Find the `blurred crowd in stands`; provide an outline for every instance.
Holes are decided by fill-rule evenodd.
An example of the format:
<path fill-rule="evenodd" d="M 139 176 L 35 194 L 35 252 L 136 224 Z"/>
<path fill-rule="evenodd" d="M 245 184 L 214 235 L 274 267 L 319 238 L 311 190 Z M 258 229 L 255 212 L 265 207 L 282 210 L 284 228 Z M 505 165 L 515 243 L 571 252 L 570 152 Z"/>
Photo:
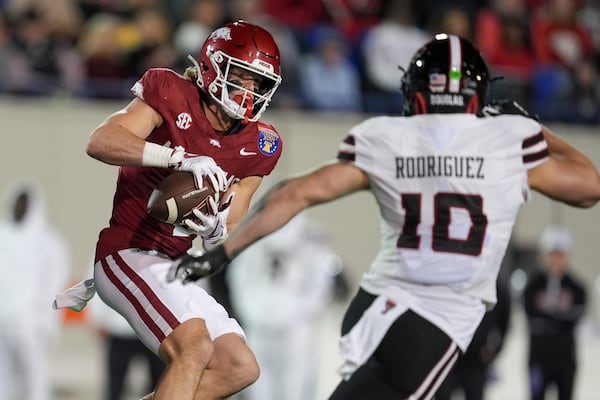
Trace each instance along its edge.
<path fill-rule="evenodd" d="M 600 0 L 246 0 L 0 0 L 0 93 L 30 96 L 63 94 L 80 98 L 125 99 L 130 97 L 129 88 L 150 67 L 170 67 L 181 73 L 188 65 L 187 54 L 197 57 L 203 41 L 214 28 L 232 19 L 244 19 L 263 26 L 273 34 L 281 50 L 284 81 L 271 107 L 318 110 L 327 112 L 354 111 L 373 113 L 399 113 L 403 100 L 399 88 L 402 68 L 408 65 L 410 56 L 436 32 L 456 33 L 473 41 L 488 60 L 494 76 L 504 77 L 493 82 L 491 98 L 512 97 L 546 121 L 592 124 L 600 123 Z"/>

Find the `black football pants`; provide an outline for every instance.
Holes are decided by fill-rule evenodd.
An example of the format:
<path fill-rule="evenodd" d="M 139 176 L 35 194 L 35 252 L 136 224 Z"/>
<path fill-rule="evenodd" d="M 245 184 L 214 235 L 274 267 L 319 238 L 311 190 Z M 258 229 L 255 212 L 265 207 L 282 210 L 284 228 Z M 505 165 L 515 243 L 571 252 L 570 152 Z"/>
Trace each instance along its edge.
<path fill-rule="evenodd" d="M 400 400 L 416 394 L 414 398 L 420 400 L 431 399 L 458 357 L 459 350 L 449 337 L 433 324 L 409 309 L 393 323 L 374 353 L 367 362 L 356 370 L 349 380 L 341 382 L 330 397 L 330 400 Z M 346 334 L 358 321 L 364 312 L 377 297 L 360 289 L 347 310 L 342 325 L 342 335 Z M 450 347 L 456 348 L 450 358 L 446 355 Z M 445 354 L 448 362 L 441 362 Z"/>

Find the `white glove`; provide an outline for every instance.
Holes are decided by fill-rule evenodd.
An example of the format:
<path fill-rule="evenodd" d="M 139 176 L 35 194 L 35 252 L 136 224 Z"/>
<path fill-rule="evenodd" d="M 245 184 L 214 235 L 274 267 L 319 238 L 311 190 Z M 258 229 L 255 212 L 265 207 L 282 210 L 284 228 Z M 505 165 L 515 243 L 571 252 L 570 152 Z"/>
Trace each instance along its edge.
<path fill-rule="evenodd" d="M 233 192 L 228 195 L 226 200 L 219 206 L 213 197 L 208 197 L 208 206 L 209 212 L 205 214 L 196 208 L 193 211 L 195 219 L 184 219 L 181 223 L 186 229 L 202 237 L 203 241 L 203 246 L 205 250 L 209 250 L 213 248 L 224 241 L 228 237 L 227 222 L 228 216 L 235 193 Z"/>
<path fill-rule="evenodd" d="M 226 192 L 234 177 L 227 178 L 227 173 L 218 166 L 212 157 L 195 155 L 196 154 L 187 153 L 183 147 L 176 146 L 168 162 L 168 167 L 180 171 L 188 171 L 193 173 L 198 188 L 203 187 L 203 176 L 208 177 L 215 193 L 219 193 Z"/>

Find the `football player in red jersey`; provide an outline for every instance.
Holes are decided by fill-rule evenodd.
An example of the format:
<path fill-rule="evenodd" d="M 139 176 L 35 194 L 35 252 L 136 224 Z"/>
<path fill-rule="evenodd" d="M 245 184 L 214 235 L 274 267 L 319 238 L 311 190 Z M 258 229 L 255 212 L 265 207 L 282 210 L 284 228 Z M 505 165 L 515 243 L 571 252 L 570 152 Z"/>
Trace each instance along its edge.
<path fill-rule="evenodd" d="M 169 69 L 149 69 L 132 88 L 135 98 L 124 108 L 111 115 L 91 133 L 86 154 L 104 163 L 120 166 L 110 222 L 100 233 L 96 249 L 94 275 L 95 287 L 101 299 L 127 319 L 141 340 L 167 363 L 166 371 L 152 397 L 157 400 L 220 399 L 236 393 L 257 380 L 259 370 L 254 355 L 245 342 L 244 334 L 238 323 L 228 315 L 224 308 L 199 286 L 166 282 L 166 275 L 173 259 L 188 251 L 196 234 L 202 238 L 205 250 L 219 244 L 248 209 L 252 196 L 265 176 L 273 170 L 281 153 L 282 141 L 276 129 L 259 119 L 281 81 L 279 50 L 271 35 L 260 27 L 241 20 L 217 28 L 206 40 L 197 61 L 181 75 Z M 212 214 L 197 213 L 196 218 L 186 220 L 178 227 L 154 219 L 147 214 L 146 205 L 153 188 L 173 170 L 191 171 L 196 177 L 207 176 L 217 191 L 228 192 Z"/>
<path fill-rule="evenodd" d="M 361 279 L 360 288 L 348 308 L 342 324 L 340 346 L 343 364 L 339 370 L 343 378 L 331 396 L 330 400 L 355 399 L 383 400 L 402 399 L 426 400 L 432 398 L 460 355 L 466 350 L 486 310 L 496 304 L 496 280 L 518 211 L 535 190 L 551 198 L 578 207 L 591 207 L 600 200 L 600 176 L 590 159 L 546 128 L 511 101 L 482 108 L 491 80 L 486 62 L 471 42 L 454 35 L 440 34 L 415 53 L 401 83 L 405 101 L 404 115 L 373 117 L 352 128 L 340 147 L 337 160 L 310 173 L 284 181 L 269 191 L 225 242 L 200 256 L 186 255 L 174 262 L 168 279 L 192 281 L 215 272 L 253 242 L 279 228 L 303 209 L 363 190 L 370 190 L 376 200 L 381 220 L 381 250 Z"/>

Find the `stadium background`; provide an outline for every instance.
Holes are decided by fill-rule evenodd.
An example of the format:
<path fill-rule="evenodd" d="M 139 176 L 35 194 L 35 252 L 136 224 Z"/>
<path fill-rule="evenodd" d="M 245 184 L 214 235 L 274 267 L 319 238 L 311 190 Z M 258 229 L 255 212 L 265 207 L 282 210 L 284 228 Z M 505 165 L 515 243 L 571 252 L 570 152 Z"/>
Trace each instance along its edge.
<path fill-rule="evenodd" d="M 198 46 L 209 32 L 223 22 L 240 17 L 266 26 L 275 36 L 283 52 L 284 82 L 264 118 L 275 124 L 285 140 L 283 154 L 275 175 L 266 179 L 261 192 L 282 177 L 297 173 L 334 157 L 347 129 L 372 113 L 394 113 L 399 110 L 398 65 L 406 66 L 408 57 L 431 33 L 443 31 L 471 38 L 483 50 L 495 74 L 505 76 L 494 96 L 515 98 L 573 144 L 583 149 L 600 167 L 600 2 L 593 0 L 168 0 L 0 0 L 0 112 L 1 150 L 0 188 L 17 176 L 33 176 L 39 179 L 47 193 L 51 220 L 63 231 L 73 252 L 73 281 L 86 277 L 98 232 L 108 221 L 117 168 L 99 163 L 84 155 L 88 135 L 103 119 L 128 101 L 130 84 L 148 68 L 170 66 L 180 71 L 187 65 L 186 54 L 198 54 Z M 600 206 L 590 210 L 567 208 L 534 194 L 519 216 L 505 267 L 513 271 L 514 314 L 508 341 L 496 365 L 497 379 L 490 388 L 490 400 L 526 400 L 526 331 L 518 297 L 525 273 L 535 262 L 534 250 L 538 235 L 548 222 L 564 223 L 574 234 L 573 268 L 587 285 L 590 305 L 579 331 L 580 364 L 575 400 L 597 400 L 600 396 L 600 323 L 598 249 Z M 53 349 L 51 371 L 56 400 L 100 400 L 102 380 L 102 342 L 84 320 L 67 320 Z M 308 211 L 326 228 L 344 261 L 353 287 L 378 249 L 378 215 L 370 194 L 362 193 Z M 344 304 L 328 310 L 321 323 L 322 333 L 315 342 L 322 357 L 320 398 L 325 398 L 337 381 L 337 334 Z M 565 60 L 547 53 L 548 47 L 565 43 L 548 35 L 547 25 L 567 20 Z M 333 59 L 334 71 L 323 79 L 324 66 Z M 129 378 L 137 387 L 144 378 L 135 372 Z M 364 34 L 372 28 L 380 33 L 369 42 Z"/>
<path fill-rule="evenodd" d="M 108 221 L 117 168 L 101 164 L 86 156 L 85 147 L 89 133 L 111 112 L 125 102 L 101 102 L 56 98 L 29 99 L 5 97 L 0 99 L 0 117 L 3 141 L 0 152 L 3 167 L 0 171 L 0 188 L 16 176 L 36 176 L 46 189 L 51 219 L 65 234 L 73 252 L 73 280 L 83 279 L 89 271 L 89 262 L 98 232 Z M 587 282 L 590 305 L 586 319 L 581 328 L 580 354 L 582 358 L 578 386 L 580 400 L 598 399 L 600 383 L 594 374 L 600 367 L 600 328 L 598 314 L 598 247 L 600 209 L 582 210 L 560 205 L 534 194 L 532 201 L 523 207 L 514 230 L 515 245 L 522 247 L 534 246 L 540 232 L 549 221 L 563 223 L 572 230 L 575 240 L 573 255 L 573 269 Z M 265 180 L 264 190 L 281 177 L 301 172 L 336 156 L 338 145 L 350 127 L 366 116 L 357 114 L 318 115 L 310 113 L 270 110 L 266 119 L 277 126 L 285 143 L 277 174 Z M 372 195 L 361 193 L 312 209 L 309 214 L 321 222 L 333 239 L 336 249 L 345 261 L 354 287 L 378 249 L 379 219 Z M 54 383 L 62 399 L 92 399 L 98 395 L 102 377 L 99 343 L 91 331 L 78 324 L 66 324 L 55 348 L 52 367 Z M 492 400 L 524 399 L 526 339 L 520 308 L 516 303 L 512 327 L 506 348 L 499 361 L 497 396 Z M 323 324 L 323 336 L 316 341 L 323 356 L 324 393 L 336 383 L 335 369 L 337 365 L 336 336 L 342 309 L 332 309 Z M 596 128 L 567 125 L 550 125 L 562 136 L 586 152 L 596 164 L 600 159 L 600 138 Z"/>

